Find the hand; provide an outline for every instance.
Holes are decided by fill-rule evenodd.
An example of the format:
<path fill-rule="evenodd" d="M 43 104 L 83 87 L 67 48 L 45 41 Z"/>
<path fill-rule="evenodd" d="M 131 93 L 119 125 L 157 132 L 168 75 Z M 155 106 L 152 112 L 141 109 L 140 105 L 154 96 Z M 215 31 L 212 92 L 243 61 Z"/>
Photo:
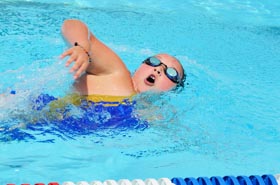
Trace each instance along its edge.
<path fill-rule="evenodd" d="M 70 72 L 73 72 L 74 74 L 74 79 L 76 79 L 84 72 L 85 72 L 89 65 L 89 57 L 86 53 L 83 48 L 75 46 L 65 51 L 60 57 L 62 59 L 66 57 L 67 56 L 69 56 L 68 60 L 66 62 L 65 66 L 67 67 L 72 63 L 74 62 L 75 64 L 71 67 Z"/>

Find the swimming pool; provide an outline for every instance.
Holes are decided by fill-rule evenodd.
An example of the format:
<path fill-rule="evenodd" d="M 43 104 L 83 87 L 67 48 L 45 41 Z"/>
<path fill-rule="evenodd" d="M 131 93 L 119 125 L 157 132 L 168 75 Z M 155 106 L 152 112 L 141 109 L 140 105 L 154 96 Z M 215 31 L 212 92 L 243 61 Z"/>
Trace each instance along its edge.
<path fill-rule="evenodd" d="M 8 94 L 13 89 L 17 95 L 5 102 L 0 100 L 0 139 L 0 161 L 1 183 L 45 182 L 56 181 L 60 182 L 67 181 L 118 179 L 153 178 L 182 176 L 245 175 L 271 173 L 279 173 L 279 144 L 280 129 L 278 125 L 280 118 L 280 79 L 279 73 L 280 45 L 279 16 L 280 4 L 277 0 L 268 2 L 254 1 L 232 1 L 224 2 L 203 0 L 195 1 L 157 1 L 149 0 L 138 2 L 123 0 L 118 2 L 77 0 L 72 3 L 61 0 L 35 1 L 6 1 L 0 1 L 0 37 L 1 41 L 0 72 L 1 76 L 0 93 Z M 78 18 L 87 23 L 97 36 L 115 50 L 128 65 L 133 72 L 144 58 L 159 52 L 167 52 L 177 56 L 186 68 L 188 84 L 181 94 L 172 92 L 160 96 L 142 95 L 137 98 L 147 100 L 136 107 L 139 120 L 149 120 L 149 127 L 143 130 L 135 129 L 118 129 L 108 128 L 101 130 L 64 130 L 51 124 L 39 125 L 34 128 L 21 128 L 14 132 L 3 132 L 7 128 L 12 128 L 25 122 L 20 116 L 31 118 L 38 116 L 28 106 L 30 98 L 44 92 L 54 96 L 63 96 L 69 92 L 72 79 L 64 65 L 57 57 L 66 47 L 60 35 L 60 27 L 63 20 L 68 18 Z M 72 115 L 78 115 L 79 111 L 73 109 Z"/>

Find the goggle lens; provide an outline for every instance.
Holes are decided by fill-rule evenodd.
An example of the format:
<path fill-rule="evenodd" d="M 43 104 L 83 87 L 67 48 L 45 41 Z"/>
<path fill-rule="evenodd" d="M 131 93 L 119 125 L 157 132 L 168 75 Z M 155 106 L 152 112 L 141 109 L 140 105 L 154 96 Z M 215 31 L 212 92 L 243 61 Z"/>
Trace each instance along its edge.
<path fill-rule="evenodd" d="M 150 57 L 152 58 L 148 58 L 150 59 L 148 60 L 153 67 L 160 66 L 162 64 L 160 60 L 155 57 Z"/>
<path fill-rule="evenodd" d="M 167 67 L 166 72 L 169 76 L 174 77 L 178 76 L 178 75 L 177 71 L 173 68 L 168 68 Z"/>

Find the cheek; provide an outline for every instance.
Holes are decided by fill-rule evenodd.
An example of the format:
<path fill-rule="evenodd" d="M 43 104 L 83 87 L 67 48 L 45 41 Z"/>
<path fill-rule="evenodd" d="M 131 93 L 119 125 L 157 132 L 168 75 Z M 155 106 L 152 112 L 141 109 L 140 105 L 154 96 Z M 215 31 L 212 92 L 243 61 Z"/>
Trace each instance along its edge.
<path fill-rule="evenodd" d="M 141 77 L 142 76 L 143 77 L 147 72 L 149 68 L 149 67 L 145 65 L 141 65 L 137 70 L 136 72 L 135 70 L 134 76 Z"/>
<path fill-rule="evenodd" d="M 176 86 L 177 85 L 172 82 L 166 77 L 162 77 L 158 83 L 157 86 L 158 89 L 162 91 L 166 91 L 170 90 Z"/>

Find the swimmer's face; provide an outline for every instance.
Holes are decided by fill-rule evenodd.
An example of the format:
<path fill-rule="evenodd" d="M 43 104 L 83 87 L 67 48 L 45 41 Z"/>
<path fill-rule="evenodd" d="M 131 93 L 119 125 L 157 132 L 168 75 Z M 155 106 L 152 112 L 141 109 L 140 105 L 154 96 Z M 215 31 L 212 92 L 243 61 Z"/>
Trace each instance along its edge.
<path fill-rule="evenodd" d="M 154 67 L 145 63 L 144 63 L 138 68 L 133 77 L 134 84 L 136 89 L 138 92 L 153 91 L 159 92 L 166 91 L 173 89 L 177 84 L 173 79 L 173 81 L 165 74 L 166 67 L 170 68 L 174 68 L 179 74 L 178 73 L 179 79 L 178 78 L 179 82 L 183 77 L 183 69 L 180 63 L 173 57 L 167 54 L 161 54 L 154 56 L 158 59 L 159 59 L 162 64 L 158 66 Z"/>

